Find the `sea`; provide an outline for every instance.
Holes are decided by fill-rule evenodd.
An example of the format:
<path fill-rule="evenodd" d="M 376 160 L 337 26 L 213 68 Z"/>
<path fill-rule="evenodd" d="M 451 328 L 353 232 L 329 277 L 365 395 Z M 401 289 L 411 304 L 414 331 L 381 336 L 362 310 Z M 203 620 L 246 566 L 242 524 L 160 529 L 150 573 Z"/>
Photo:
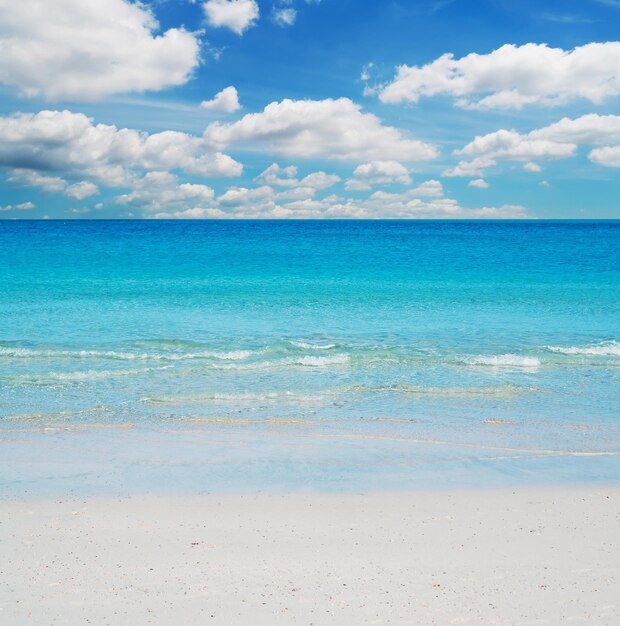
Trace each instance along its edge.
<path fill-rule="evenodd" d="M 620 481 L 620 221 L 149 221 L 0 221 L 0 495 L 29 495 L 400 490 L 614 482 Z"/>

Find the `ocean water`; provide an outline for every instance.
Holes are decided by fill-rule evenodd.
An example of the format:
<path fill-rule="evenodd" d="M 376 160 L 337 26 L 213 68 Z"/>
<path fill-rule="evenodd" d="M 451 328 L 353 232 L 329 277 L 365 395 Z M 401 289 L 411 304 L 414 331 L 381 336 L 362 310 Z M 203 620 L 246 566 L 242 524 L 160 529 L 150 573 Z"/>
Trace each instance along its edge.
<path fill-rule="evenodd" d="M 395 488 L 620 480 L 620 222 L 232 221 L 0 221 L 0 488 L 10 493 L 258 490 Z"/>

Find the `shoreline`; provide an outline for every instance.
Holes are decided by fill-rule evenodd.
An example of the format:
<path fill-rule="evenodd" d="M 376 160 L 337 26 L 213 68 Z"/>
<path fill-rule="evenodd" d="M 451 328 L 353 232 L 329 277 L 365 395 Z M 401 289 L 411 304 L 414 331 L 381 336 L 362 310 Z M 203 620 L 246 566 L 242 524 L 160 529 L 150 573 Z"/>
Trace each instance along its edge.
<path fill-rule="evenodd" d="M 374 431 L 374 423 L 364 432 L 350 432 L 347 423 L 332 429 L 260 426 L 229 428 L 197 426 L 193 427 L 104 424 L 49 430 L 0 430 L 0 444 L 3 454 L 0 463 L 0 490 L 6 498 L 49 498 L 93 496 L 110 498 L 151 494 L 164 496 L 246 493 L 295 494 L 450 491 L 578 485 L 597 488 L 620 483 L 620 453 L 614 431 L 604 432 L 605 439 L 592 441 L 588 429 L 581 441 L 561 441 L 553 448 L 543 448 L 532 432 L 520 433 L 502 429 L 488 433 L 487 438 L 479 441 L 476 433 L 430 433 L 427 428 L 408 423 L 399 432 Z"/>
<path fill-rule="evenodd" d="M 586 486 L 390 491 L 359 493 L 292 493 L 276 495 L 227 495 L 99 497 L 13 497 L 0 501 L 0 619 L 14 625 L 85 623 L 108 624 L 344 624 L 614 624 L 620 609 L 616 591 L 620 578 L 620 484 Z"/>

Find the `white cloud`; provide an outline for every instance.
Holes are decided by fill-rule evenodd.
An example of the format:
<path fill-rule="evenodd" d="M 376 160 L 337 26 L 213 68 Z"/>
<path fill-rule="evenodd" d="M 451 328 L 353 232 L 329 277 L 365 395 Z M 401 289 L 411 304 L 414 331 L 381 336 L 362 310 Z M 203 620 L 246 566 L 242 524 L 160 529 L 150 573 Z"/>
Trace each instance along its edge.
<path fill-rule="evenodd" d="M 118 129 L 113 125 L 95 124 L 85 115 L 68 111 L 42 111 L 36 114 L 20 114 L 0 119 L 0 165 L 31 172 L 27 174 L 11 173 L 17 182 L 27 183 L 29 176 L 34 184 L 38 184 L 34 172 L 46 172 L 37 179 L 50 189 L 54 184 L 59 191 L 63 180 L 49 176 L 49 172 L 60 171 L 66 176 L 76 178 L 90 178 L 109 186 L 124 186 L 130 184 L 136 173 L 148 170 L 182 170 L 189 174 L 206 177 L 236 176 L 241 174 L 242 166 L 225 154 L 215 153 L 206 146 L 203 138 L 172 131 L 166 131 L 150 135 L 133 129 Z"/>
<path fill-rule="evenodd" d="M 259 8 L 256 0 L 207 0 L 203 5 L 204 12 L 210 25 L 214 27 L 221 27 L 228 28 L 240 36 L 249 28 L 254 25 L 259 16 Z"/>
<path fill-rule="evenodd" d="M 237 111 L 241 108 L 238 97 L 238 92 L 234 86 L 230 86 L 217 93 L 213 99 L 201 102 L 200 106 L 204 109 L 229 113 Z"/>
<path fill-rule="evenodd" d="M 444 198 L 444 190 L 440 181 L 434 180 L 427 180 L 417 186 L 398 193 L 392 192 L 388 192 L 381 190 L 376 191 L 369 196 L 368 200 L 373 202 L 382 203 L 387 207 L 397 204 L 410 203 L 414 198 L 416 201 L 422 198 Z"/>
<path fill-rule="evenodd" d="M 479 157 L 469 161 L 460 161 L 455 167 L 447 169 L 442 172 L 442 176 L 447 177 L 474 177 L 481 176 L 487 168 L 494 166 L 496 162 L 494 159 Z"/>
<path fill-rule="evenodd" d="M 597 148 L 589 152 L 589 159 L 595 163 L 607 167 L 611 167 L 620 168 L 620 146 L 607 146 L 609 147 Z"/>
<path fill-rule="evenodd" d="M 204 135 L 206 141 L 218 150 L 232 144 L 239 144 L 286 157 L 323 157 L 329 159 L 352 160 L 396 160 L 405 162 L 431 159 L 437 156 L 436 148 L 426 143 L 409 138 L 399 129 L 383 125 L 376 115 L 361 112 L 361 107 L 347 98 L 319 100 L 285 100 L 269 104 L 262 112 L 245 115 L 241 120 L 227 124 L 215 122 L 208 126 Z"/>
<path fill-rule="evenodd" d="M 39 96 L 49 100 L 94 100 L 118 93 L 157 90 L 186 83 L 199 62 L 199 43 L 196 36 L 182 29 L 172 28 L 160 34 L 154 34 L 159 27 L 152 13 L 144 4 L 125 0 L 18 0 L 0 0 L 0 82 L 18 89 L 20 94 L 27 97 Z"/>
<path fill-rule="evenodd" d="M 362 69 L 361 71 L 360 78 L 361 81 L 366 82 L 370 80 L 371 76 L 371 72 L 374 67 L 374 63 L 372 62 L 368 62 L 370 63 L 365 64 Z"/>
<path fill-rule="evenodd" d="M 620 115 L 606 115 L 588 114 L 575 119 L 565 118 L 556 123 L 543 128 L 532 131 L 529 136 L 556 141 L 569 141 L 578 144 L 595 145 L 616 143 L 620 141 Z M 592 149 L 588 156 L 591 161 L 597 164 L 608 167 L 620 167 L 620 146 L 608 146 Z"/>
<path fill-rule="evenodd" d="M 332 174 L 328 174 L 322 171 L 318 171 L 310 174 L 301 179 L 299 182 L 299 187 L 308 187 L 320 190 L 328 188 L 341 181 L 339 176 Z"/>
<path fill-rule="evenodd" d="M 166 172 L 149 172 L 141 179 L 136 182 L 132 191 L 115 198 L 118 204 L 127 205 L 144 211 L 151 212 L 166 210 L 183 210 L 189 205 L 195 209 L 211 208 L 215 194 L 211 187 L 200 184 L 183 183 L 179 184 L 178 177 Z"/>
<path fill-rule="evenodd" d="M 272 17 L 275 23 L 279 26 L 283 27 L 287 27 L 291 26 L 295 23 L 297 15 L 297 11 L 291 7 L 281 7 L 275 8 L 275 6 L 272 12 Z"/>
<path fill-rule="evenodd" d="M 396 161 L 372 161 L 372 162 L 359 165 L 355 170 L 353 174 L 353 178 L 346 181 L 345 186 L 346 190 L 354 190 L 361 191 L 370 189 L 374 185 L 387 185 L 397 183 L 406 185 L 411 184 L 411 178 L 406 167 Z"/>
<path fill-rule="evenodd" d="M 93 183 L 86 181 L 81 181 L 66 188 L 65 195 L 76 200 L 82 200 L 99 193 L 99 187 Z"/>
<path fill-rule="evenodd" d="M 268 201 L 271 205 L 275 194 L 271 187 L 265 185 L 260 187 L 252 189 L 241 187 L 230 187 L 225 193 L 218 197 L 218 203 L 223 206 L 241 206 L 255 204 L 259 205 L 263 202 Z"/>
<path fill-rule="evenodd" d="M 540 165 L 536 163 L 532 162 L 528 162 L 523 165 L 523 169 L 526 171 L 534 173 L 538 173 L 542 171 L 542 169 Z"/>
<path fill-rule="evenodd" d="M 483 179 L 479 178 L 477 179 L 471 180 L 468 184 L 468 186 L 476 188 L 485 189 L 489 188 L 490 186 L 488 182 Z"/>
<path fill-rule="evenodd" d="M 495 164 L 499 160 L 508 160 L 525 161 L 524 170 L 532 172 L 540 172 L 542 168 L 532 160 L 567 158 L 575 155 L 581 144 L 599 145 L 607 143 L 620 142 L 620 116 L 589 114 L 574 119 L 564 118 L 558 122 L 525 134 L 503 129 L 483 136 L 478 136 L 463 148 L 454 152 L 458 155 L 472 157 L 472 161 L 461 161 L 458 166 L 443 173 L 444 176 L 480 176 L 485 169 Z M 590 160 L 599 164 L 615 167 L 615 154 L 620 148 L 612 145 L 593 149 L 589 155 Z"/>
<path fill-rule="evenodd" d="M 230 217 L 229 215 L 219 209 L 212 209 L 196 207 L 196 208 L 187 209 L 173 212 L 161 212 L 152 216 L 156 219 L 218 219 Z"/>
<path fill-rule="evenodd" d="M 478 219 L 527 218 L 527 210 L 522 206 L 506 205 L 498 207 L 464 208 L 456 200 L 442 197 L 425 200 L 409 193 L 389 194 L 380 191 L 363 200 L 355 200 L 332 195 L 322 199 L 309 198 L 283 203 L 276 203 L 270 199 L 248 201 L 247 197 L 241 198 L 235 203 L 229 199 L 226 212 L 230 217 L 247 218 L 299 218 L 310 219 L 333 218 L 369 219 L 381 218 L 390 219 L 394 218 L 413 219 L 423 218 Z"/>
<path fill-rule="evenodd" d="M 269 185 L 288 186 L 294 187 L 299 185 L 299 180 L 295 177 L 297 177 L 298 170 L 296 166 L 281 167 L 278 163 L 273 163 L 260 174 L 256 177 L 255 181 Z"/>
<path fill-rule="evenodd" d="M 277 200 L 298 200 L 310 198 L 314 197 L 317 193 L 317 189 L 313 187 L 294 187 L 292 188 L 288 188 L 275 194 L 274 198 Z"/>
<path fill-rule="evenodd" d="M 162 209 L 154 214 L 155 204 L 148 206 L 152 216 L 163 219 L 183 219 L 216 217 L 270 219 L 306 218 L 310 219 L 333 218 L 369 219 L 380 218 L 395 218 L 414 219 L 421 218 L 498 219 L 523 218 L 528 216 L 527 210 L 522 206 L 506 205 L 495 207 L 464 208 L 454 199 L 444 197 L 442 184 L 436 180 L 428 180 L 415 187 L 396 194 L 378 190 L 364 199 L 353 199 L 332 194 L 322 198 L 314 197 L 317 192 L 315 188 L 287 187 L 281 192 L 276 192 L 272 186 L 264 184 L 254 188 L 231 187 L 214 199 L 208 193 L 203 202 L 192 203 L 188 198 L 183 203 L 161 205 Z M 153 197 L 162 198 L 162 186 L 174 187 L 175 181 L 163 179 L 144 185 L 145 189 L 154 190 Z M 295 177 L 297 172 L 290 172 L 289 178 Z"/>
<path fill-rule="evenodd" d="M 19 185 L 31 187 L 38 187 L 44 191 L 50 193 L 57 193 L 63 191 L 68 185 L 67 181 L 59 177 L 42 175 L 33 170 L 25 169 L 12 169 L 6 181 Z"/>
<path fill-rule="evenodd" d="M 380 90 L 380 99 L 386 103 L 418 102 L 421 97 L 444 95 L 456 97 L 458 106 L 473 108 L 521 108 L 525 105 L 538 104 L 549 106 L 561 105 L 576 99 L 584 99 L 598 105 L 611 97 L 620 95 L 620 42 L 592 43 L 569 50 L 552 48 L 545 44 L 505 45 L 487 54 L 472 53 L 456 60 L 452 54 L 446 54 L 424 66 L 400 66 L 393 81 Z"/>
<path fill-rule="evenodd" d="M 620 115 L 607 115 L 589 114 L 573 119 L 565 117 L 558 122 L 543 128 L 535 130 L 530 133 L 531 138 L 562 142 L 570 142 L 580 144 L 597 144 L 620 141 Z"/>
<path fill-rule="evenodd" d="M 274 162 L 255 179 L 258 182 L 270 185 L 293 188 L 311 188 L 316 190 L 325 189 L 332 186 L 341 180 L 339 176 L 326 173 L 322 171 L 312 173 L 300 179 L 297 178 L 297 167 L 293 166 L 283 168 Z"/>
<path fill-rule="evenodd" d="M 0 206 L 0 212 L 3 212 L 17 210 L 29 210 L 35 208 L 35 204 L 29 201 L 15 205 L 10 205 Z"/>
<path fill-rule="evenodd" d="M 533 134 L 523 135 L 515 131 L 503 130 L 477 137 L 462 149 L 455 151 L 455 154 L 466 156 L 479 156 L 491 159 L 509 159 L 529 161 L 536 158 L 562 158 L 574 155 L 577 149 L 576 144 L 536 138 Z"/>
<path fill-rule="evenodd" d="M 413 197 L 442 197 L 444 193 L 443 187 L 440 181 L 434 180 L 428 180 L 418 186 L 407 191 L 406 194 Z"/>

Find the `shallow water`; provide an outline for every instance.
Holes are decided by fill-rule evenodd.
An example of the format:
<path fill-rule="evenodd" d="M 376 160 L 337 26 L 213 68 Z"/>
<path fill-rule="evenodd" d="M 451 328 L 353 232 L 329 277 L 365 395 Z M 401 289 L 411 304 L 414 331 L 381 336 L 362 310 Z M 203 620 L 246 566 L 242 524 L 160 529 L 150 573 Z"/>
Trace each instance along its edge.
<path fill-rule="evenodd" d="M 7 490 L 172 489 L 257 489 L 431 486 L 436 484 L 618 480 L 620 472 L 620 222 L 92 222 L 0 222 L 0 445 L 3 449 L 1 485 Z"/>

